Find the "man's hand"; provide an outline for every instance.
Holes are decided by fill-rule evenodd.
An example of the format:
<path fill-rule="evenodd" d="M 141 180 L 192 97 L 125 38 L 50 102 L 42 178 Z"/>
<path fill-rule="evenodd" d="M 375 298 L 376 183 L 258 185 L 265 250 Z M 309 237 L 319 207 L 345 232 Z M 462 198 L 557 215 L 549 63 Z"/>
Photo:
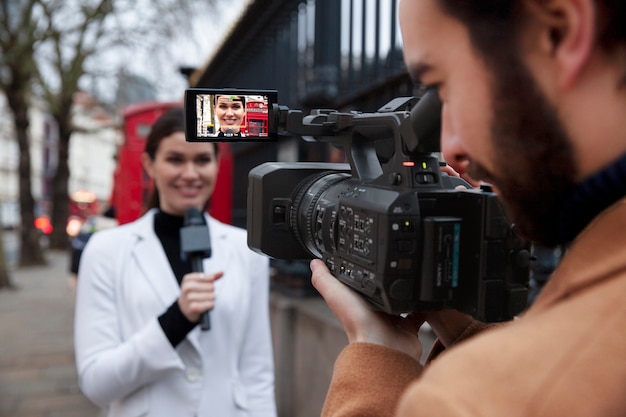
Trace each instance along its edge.
<path fill-rule="evenodd" d="M 405 353 L 419 360 L 422 352 L 422 346 L 417 336 L 419 328 L 424 322 L 422 317 L 410 315 L 405 318 L 398 316 L 394 316 L 373 310 L 362 297 L 332 276 L 322 260 L 316 259 L 311 261 L 310 265 L 312 272 L 312 284 L 319 291 L 334 314 L 342 325 L 350 343 L 363 342 L 382 345 Z"/>
<path fill-rule="evenodd" d="M 450 176 L 454 177 L 458 177 L 463 179 L 471 185 L 476 188 L 483 184 L 479 181 L 477 181 L 472 178 L 468 175 L 464 173 L 463 175 L 459 174 L 451 165 L 446 164 L 446 165 L 440 167 L 440 170 Z M 463 189 L 464 187 L 460 186 L 462 187 L 457 187 L 457 189 Z"/>
<path fill-rule="evenodd" d="M 456 310 L 443 310 L 437 311 L 423 313 L 422 316 L 429 324 L 442 344 L 447 348 L 453 345 L 458 339 L 468 328 L 472 323 L 477 322 L 469 315 Z"/>

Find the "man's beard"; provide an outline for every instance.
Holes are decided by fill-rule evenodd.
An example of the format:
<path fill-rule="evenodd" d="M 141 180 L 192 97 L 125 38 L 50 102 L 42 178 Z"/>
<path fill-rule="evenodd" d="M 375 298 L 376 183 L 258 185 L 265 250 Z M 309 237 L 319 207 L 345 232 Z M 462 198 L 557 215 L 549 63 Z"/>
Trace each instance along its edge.
<path fill-rule="evenodd" d="M 494 164 L 494 172 L 490 172 L 475 162 L 470 163 L 468 174 L 473 178 L 481 179 L 491 183 L 497 188 L 500 199 L 517 232 L 527 239 L 543 245 L 552 246 L 560 243 L 557 229 L 558 221 L 563 202 L 574 186 L 576 166 L 572 144 L 561 123 L 555 110 L 543 94 L 529 72 L 521 62 L 514 66 L 510 63 L 495 73 L 496 80 L 492 92 L 492 106 L 494 110 L 491 130 L 493 137 L 492 141 L 497 159 Z"/>

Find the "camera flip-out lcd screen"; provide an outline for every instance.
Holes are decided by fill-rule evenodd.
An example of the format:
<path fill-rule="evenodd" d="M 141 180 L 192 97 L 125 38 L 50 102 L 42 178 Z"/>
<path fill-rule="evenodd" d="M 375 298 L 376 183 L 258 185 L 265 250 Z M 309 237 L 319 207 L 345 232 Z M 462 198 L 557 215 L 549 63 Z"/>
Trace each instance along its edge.
<path fill-rule="evenodd" d="M 277 92 L 272 90 L 210 89 L 195 88 L 186 90 L 185 97 L 187 141 L 195 142 L 232 141 L 254 142 L 259 141 L 276 141 L 276 132 L 271 119 L 272 106 L 277 100 Z"/>

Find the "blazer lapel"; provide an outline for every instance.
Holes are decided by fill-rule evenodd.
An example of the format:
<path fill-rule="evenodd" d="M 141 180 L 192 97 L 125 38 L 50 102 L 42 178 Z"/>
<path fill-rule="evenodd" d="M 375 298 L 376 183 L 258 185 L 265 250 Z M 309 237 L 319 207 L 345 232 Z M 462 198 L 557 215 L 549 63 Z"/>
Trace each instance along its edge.
<path fill-rule="evenodd" d="M 204 272 L 213 273 L 227 270 L 229 264 L 232 260 L 233 255 L 231 246 L 227 243 L 228 232 L 228 228 L 224 227 L 220 222 L 205 214 L 205 218 L 209 227 L 210 233 L 212 253 L 210 257 L 205 259 L 203 263 Z M 187 335 L 187 338 L 197 351 L 201 353 L 201 344 L 200 339 L 205 332 L 202 332 L 198 326 Z M 215 282 L 216 295 L 219 299 L 220 289 L 224 284 L 222 279 Z"/>
<path fill-rule="evenodd" d="M 133 257 L 143 272 L 141 279 L 146 279 L 157 295 L 162 302 L 165 309 L 177 298 L 180 293 L 180 288 L 178 284 L 161 243 L 155 233 L 153 225 L 154 211 L 151 211 L 136 222 L 136 232 L 138 236 L 137 243 L 133 250 Z"/>
<path fill-rule="evenodd" d="M 205 271 L 210 273 L 214 272 L 225 271 L 232 259 L 233 255 L 232 248 L 227 242 L 228 230 L 224 225 L 206 214 L 205 216 L 210 229 L 211 239 L 212 253 L 211 257 L 205 259 L 203 265 Z M 219 288 L 221 280 L 216 281 L 216 288 Z"/>
<path fill-rule="evenodd" d="M 135 231 L 137 235 L 137 243 L 133 250 L 133 256 L 143 273 L 141 279 L 146 279 L 162 302 L 165 310 L 180 294 L 180 289 L 162 246 L 154 231 L 153 223 L 155 210 L 152 210 L 135 222 Z M 227 243 L 228 229 L 216 220 L 205 214 L 206 219 L 209 226 L 211 240 L 212 256 L 204 260 L 203 265 L 205 272 L 210 273 L 226 270 L 233 257 L 232 249 Z M 202 333 L 197 326 L 187 335 L 187 339 L 197 351 L 201 351 L 200 337 Z M 222 279 L 215 283 L 218 298 Z"/>

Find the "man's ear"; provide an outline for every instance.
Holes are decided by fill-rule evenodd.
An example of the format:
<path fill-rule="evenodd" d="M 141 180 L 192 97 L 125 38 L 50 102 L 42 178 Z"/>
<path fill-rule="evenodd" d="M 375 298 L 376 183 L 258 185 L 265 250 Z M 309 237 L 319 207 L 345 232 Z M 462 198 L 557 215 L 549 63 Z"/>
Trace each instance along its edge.
<path fill-rule="evenodd" d="M 557 65 L 556 69 L 559 86 L 567 88 L 574 84 L 589 61 L 593 50 L 596 33 L 596 12 L 594 0 L 526 0 L 531 16 L 541 25 L 541 45 L 545 46 Z"/>
<path fill-rule="evenodd" d="M 141 159 L 142 165 L 145 170 L 152 179 L 154 178 L 153 171 L 153 161 L 148 154 L 149 153 L 143 152 L 141 155 Z"/>

